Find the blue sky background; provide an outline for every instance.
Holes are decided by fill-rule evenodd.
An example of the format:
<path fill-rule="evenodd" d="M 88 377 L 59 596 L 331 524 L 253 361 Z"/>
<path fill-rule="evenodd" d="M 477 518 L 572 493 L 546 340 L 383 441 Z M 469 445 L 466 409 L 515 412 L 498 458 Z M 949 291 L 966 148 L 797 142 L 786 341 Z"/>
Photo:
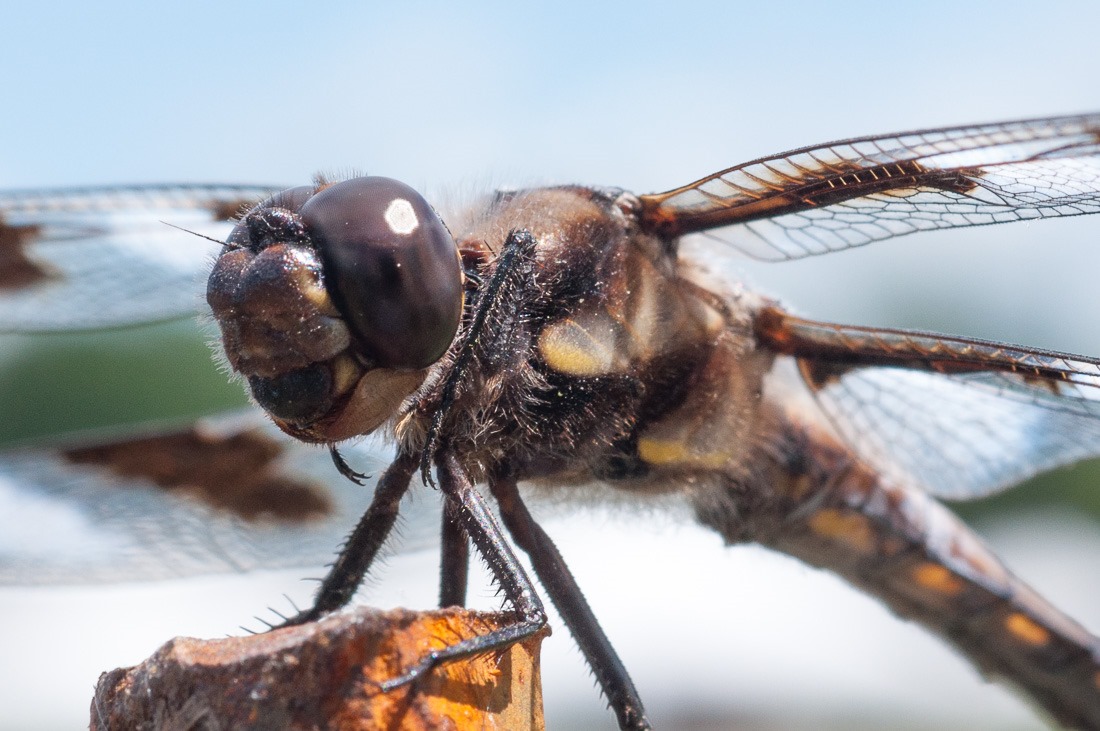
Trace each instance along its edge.
<path fill-rule="evenodd" d="M 465 190 L 495 184 L 578 182 L 621 186 L 641 192 L 667 189 L 744 160 L 806 144 L 862 134 L 1100 109 L 1100 5 L 1085 3 L 645 3 L 291 3 L 269 2 L 111 3 L 23 3 L 6 8 L 0 56 L 0 188 L 168 181 L 302 183 L 318 172 L 361 171 L 395 177 L 426 190 Z M 866 707 L 936 724 L 1034 727 L 1035 721 L 1002 693 L 980 687 L 972 672 L 924 636 L 808 572 L 771 558 L 722 551 L 712 537 L 691 532 L 670 539 L 648 522 L 618 552 L 661 564 L 669 589 L 648 592 L 645 607 L 633 606 L 624 568 L 594 567 L 586 584 L 652 706 L 749 707 L 763 698 L 788 714 L 803 699 L 807 714 Z M 848 254 L 778 267 L 739 265 L 745 276 L 814 317 L 935 328 L 1079 352 L 1100 353 L 1095 317 L 1098 221 L 1083 219 L 915 236 Z M 123 628 L 101 630 L 109 640 L 178 605 L 218 603 L 224 589 L 186 585 L 136 604 L 133 588 L 100 595 L 54 593 L 55 615 L 32 604 L 46 593 L 7 593 L 0 605 L 41 633 L 74 623 L 75 607 L 134 607 Z M 73 725 L 85 716 L 93 675 L 79 676 L 69 716 L 61 713 L 54 686 L 35 696 L 34 672 L 0 661 L 0 704 L 24 728 Z M 718 615 L 693 615 L 698 626 L 745 607 L 713 667 L 662 628 L 700 602 L 719 607 Z M 583 670 L 570 666 L 546 693 L 548 707 L 562 708 L 563 686 L 578 693 L 569 717 L 609 724 Z M 150 628 L 137 649 L 88 661 L 91 669 L 138 660 L 173 633 L 211 634 L 211 629 L 175 619 Z M 259 589 L 214 624 L 227 632 L 285 589 Z M 566 555 L 589 553 L 583 541 L 612 532 L 597 522 L 594 527 L 558 530 Z M 736 657 L 738 693 L 708 686 Z M 1024 535 L 1008 552 L 1039 556 L 1044 543 Z M 103 624 L 80 624 L 73 643 L 91 641 Z M 553 641 L 578 665 L 560 624 Z M 1097 606 L 1064 587 L 1065 601 Z M 657 544 L 676 549 L 661 560 L 649 551 Z M 677 603 L 690 584 L 710 587 Z M 1053 548 L 1055 558 L 1091 545 Z M 684 682 L 664 683 L 673 664 Z M 1055 579 L 1040 561 L 1036 579 Z M 804 649 L 812 637 L 825 643 L 815 652 Z M 768 656 L 778 661 L 772 668 L 752 664 Z M 934 708 L 945 693 L 951 714 Z"/>
<path fill-rule="evenodd" d="M 7 9 L 0 65 L 5 71 L 0 177 L 3 187 L 173 179 L 295 182 L 320 169 L 355 167 L 421 182 L 450 183 L 482 175 L 521 174 L 650 188 L 669 186 L 759 153 L 861 133 L 1083 110 L 1100 105 L 1095 38 L 1098 11 L 1088 3 L 1050 3 L 1040 7 L 997 3 L 847 4 L 842 10 L 824 3 L 636 3 L 626 6 L 592 3 L 531 4 L 200 2 L 171 6 L 140 3 L 26 3 Z"/>
<path fill-rule="evenodd" d="M 18 5 L 8 10 L 0 55 L 6 111 L 0 117 L 0 188 L 124 182 L 210 181 L 300 184 L 317 173 L 365 172 L 396 177 L 424 190 L 463 191 L 495 184 L 578 182 L 620 186 L 639 192 L 667 189 L 738 162 L 792 147 L 862 134 L 1100 109 L 1100 55 L 1095 50 L 1100 7 L 1087 3 L 1009 4 L 988 2 L 899 4 L 735 3 L 529 4 L 200 2 L 173 6 L 132 3 Z M 865 318 L 870 308 L 887 324 L 957 326 L 960 313 L 973 314 L 972 271 L 990 268 L 990 250 L 1013 264 L 984 278 L 994 285 L 984 300 L 996 315 L 984 335 L 1085 352 L 1090 342 L 1076 339 L 1080 328 L 1050 331 L 1048 282 L 1060 282 L 1060 291 L 1085 291 L 1064 278 L 1065 259 L 1035 247 L 1024 226 L 926 237 L 871 248 L 864 254 L 745 272 L 795 305 L 822 317 Z M 1043 226 L 1046 241 L 1079 239 L 1089 224 L 1061 221 Z M 922 283 L 918 292 L 881 277 L 885 265 Z M 943 242 L 953 258 L 942 260 L 935 247 Z M 1067 275 L 1083 277 L 1087 269 L 1073 265 Z M 1075 304 L 1051 302 L 1056 314 Z"/>

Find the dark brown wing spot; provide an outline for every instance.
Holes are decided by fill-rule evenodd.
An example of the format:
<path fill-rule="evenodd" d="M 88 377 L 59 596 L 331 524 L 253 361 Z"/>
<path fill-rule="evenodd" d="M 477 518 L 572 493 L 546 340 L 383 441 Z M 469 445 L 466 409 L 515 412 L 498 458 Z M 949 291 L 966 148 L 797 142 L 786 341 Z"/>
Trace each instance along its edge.
<path fill-rule="evenodd" d="M 1023 380 L 1025 384 L 1034 387 L 1048 390 L 1052 395 L 1057 396 L 1063 395 L 1064 388 L 1062 383 L 1040 373 L 1029 373 L 1021 369 L 1015 372 Z"/>
<path fill-rule="evenodd" d="M 807 385 L 815 392 L 839 381 L 843 376 L 856 369 L 856 366 L 820 360 L 798 359 L 797 363 L 799 371 Z"/>
<path fill-rule="evenodd" d="M 883 191 L 924 187 L 966 194 L 978 186 L 973 179 L 983 174 L 980 169 L 939 171 L 927 169 L 916 161 L 903 161 L 871 167 L 861 167 L 855 164 L 837 165 L 808 170 L 802 179 L 793 179 L 787 189 L 809 207 L 821 207 Z"/>
<path fill-rule="evenodd" d="M 815 167 L 799 167 L 800 175 L 777 174 L 778 181 L 760 181 L 760 189 L 741 189 L 736 197 L 714 196 L 706 193 L 704 186 L 721 178 L 725 171 L 666 194 L 640 196 L 642 229 L 670 238 L 715 227 L 749 222 L 833 205 L 887 191 L 931 188 L 961 194 L 969 193 L 978 186 L 975 179 L 985 175 L 981 168 L 939 170 L 929 169 L 913 159 L 878 165 L 868 166 L 849 161 L 823 163 Z M 679 210 L 663 205 L 666 199 L 692 189 L 711 199 L 709 204 L 697 209 Z"/>
<path fill-rule="evenodd" d="M 298 522 L 319 518 L 330 512 L 332 506 L 322 487 L 299 480 L 282 473 L 274 463 L 282 451 L 280 444 L 256 430 L 248 430 L 229 435 L 211 435 L 193 429 L 180 433 L 144 438 L 108 445 L 67 451 L 64 455 L 74 463 L 98 465 L 122 477 L 147 480 L 167 490 L 185 493 L 219 509 L 228 511 L 246 519 L 269 518 L 289 522 Z"/>
<path fill-rule="evenodd" d="M 26 247 L 40 235 L 40 228 L 34 225 L 18 226 L 7 224 L 0 219 L 0 290 L 9 290 L 22 289 L 55 275 L 52 271 L 26 257 Z"/>

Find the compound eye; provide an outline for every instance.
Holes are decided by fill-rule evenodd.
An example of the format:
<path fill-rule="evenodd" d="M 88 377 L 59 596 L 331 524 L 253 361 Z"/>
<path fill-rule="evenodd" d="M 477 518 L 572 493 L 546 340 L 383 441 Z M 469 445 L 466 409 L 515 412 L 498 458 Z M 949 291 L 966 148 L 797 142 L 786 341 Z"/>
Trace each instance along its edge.
<path fill-rule="evenodd" d="M 368 356 L 380 367 L 411 370 L 423 368 L 437 361 L 448 349 L 458 328 L 463 302 L 462 272 L 456 246 L 440 218 L 420 194 L 401 182 L 383 177 L 362 177 L 338 183 L 322 190 L 303 204 L 300 215 L 321 259 L 329 294 Z"/>
<path fill-rule="evenodd" d="M 316 192 L 316 186 L 310 185 L 305 185 L 286 189 L 262 201 L 257 208 L 282 208 L 295 213 L 299 212 L 302 207 Z"/>

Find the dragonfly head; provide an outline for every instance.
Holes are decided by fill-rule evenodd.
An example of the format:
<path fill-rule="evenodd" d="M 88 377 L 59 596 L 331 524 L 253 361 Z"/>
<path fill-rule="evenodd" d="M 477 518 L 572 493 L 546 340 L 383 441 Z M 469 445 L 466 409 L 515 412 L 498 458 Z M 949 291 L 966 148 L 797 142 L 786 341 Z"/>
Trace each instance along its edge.
<path fill-rule="evenodd" d="M 207 299 L 218 322 L 229 364 L 247 379 L 253 396 L 283 430 L 307 441 L 331 442 L 370 432 L 384 422 L 423 382 L 430 366 L 446 353 L 457 332 L 463 309 L 463 273 L 458 251 L 446 226 L 423 197 L 407 185 L 384 177 L 361 177 L 334 184 L 291 188 L 258 204 L 235 226 L 208 279 Z"/>

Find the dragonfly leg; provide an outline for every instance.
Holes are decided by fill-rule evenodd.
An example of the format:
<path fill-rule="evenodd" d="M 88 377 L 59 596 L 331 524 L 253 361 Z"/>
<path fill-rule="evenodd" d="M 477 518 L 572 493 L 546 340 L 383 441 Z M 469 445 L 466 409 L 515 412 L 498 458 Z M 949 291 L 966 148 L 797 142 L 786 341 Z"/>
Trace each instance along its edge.
<path fill-rule="evenodd" d="M 534 520 L 520 496 L 514 478 L 490 479 L 490 488 L 500 507 L 501 516 L 514 541 L 528 554 L 536 574 L 578 644 L 617 717 L 620 727 L 624 729 L 650 729 L 640 697 L 625 667 L 603 631 L 577 583 L 551 538 Z"/>
<path fill-rule="evenodd" d="M 468 581 L 469 558 L 469 542 L 465 531 L 461 525 L 454 504 L 450 501 L 446 501 L 442 515 L 441 528 L 441 558 L 439 607 L 465 606 Z"/>
<path fill-rule="evenodd" d="M 279 626 L 299 625 L 312 621 L 349 603 L 362 582 L 365 575 L 396 521 L 401 500 L 407 491 L 418 462 L 415 455 L 401 454 L 387 469 L 380 479 L 372 502 L 346 541 L 327 575 L 323 580 L 315 598 L 313 606 L 298 613 Z"/>
<path fill-rule="evenodd" d="M 517 314 L 522 307 L 522 297 L 518 294 L 531 288 L 537 242 L 529 230 L 520 229 L 509 232 L 491 278 L 477 296 L 471 322 L 462 337 L 453 362 L 443 381 L 423 449 L 420 467 L 424 484 L 431 484 L 430 469 L 433 457 L 440 443 L 444 422 L 454 404 L 457 391 L 467 375 L 467 371 L 478 350 L 492 349 L 500 321 L 508 314 Z"/>
<path fill-rule="evenodd" d="M 516 615 L 516 621 L 482 635 L 461 641 L 430 652 L 400 676 L 382 684 L 382 689 L 388 691 L 414 681 L 441 663 L 503 649 L 536 633 L 546 625 L 546 614 L 534 586 L 508 544 L 495 519 L 464 469 L 453 454 L 445 452 L 438 455 L 437 464 L 440 486 L 447 500 L 455 505 L 455 513 L 463 529 L 485 560 Z"/>

